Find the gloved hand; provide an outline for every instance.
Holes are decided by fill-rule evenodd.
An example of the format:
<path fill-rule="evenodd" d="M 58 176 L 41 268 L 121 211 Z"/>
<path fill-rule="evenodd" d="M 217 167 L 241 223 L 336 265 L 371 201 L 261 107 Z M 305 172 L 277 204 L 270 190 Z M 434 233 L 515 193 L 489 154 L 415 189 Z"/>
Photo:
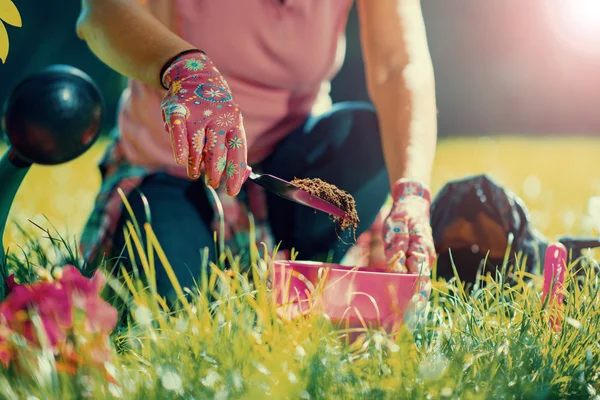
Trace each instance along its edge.
<path fill-rule="evenodd" d="M 384 241 L 386 261 L 388 270 L 396 272 L 407 272 L 430 276 L 430 265 L 435 261 L 436 255 L 432 235 L 430 221 L 430 214 L 431 194 L 429 189 L 422 184 L 414 180 L 402 179 L 395 184 L 392 190 L 393 205 L 390 213 L 384 222 Z"/>
<path fill-rule="evenodd" d="M 203 52 L 186 53 L 173 61 L 162 76 L 163 86 L 168 89 L 161 106 L 165 128 L 171 136 L 174 155 L 178 164 L 187 165 L 188 176 L 193 179 L 199 179 L 202 167 L 207 185 L 216 189 L 220 186 L 221 180 L 225 180 L 227 193 L 232 196 L 237 195 L 248 176 L 246 138 L 240 108 L 233 98 L 228 84 L 209 58 Z"/>

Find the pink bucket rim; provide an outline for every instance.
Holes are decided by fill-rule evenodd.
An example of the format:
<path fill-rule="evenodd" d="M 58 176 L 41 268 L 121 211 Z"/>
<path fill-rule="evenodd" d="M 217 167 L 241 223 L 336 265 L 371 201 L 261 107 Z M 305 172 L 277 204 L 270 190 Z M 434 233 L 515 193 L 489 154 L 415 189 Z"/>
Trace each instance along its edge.
<path fill-rule="evenodd" d="M 388 276 L 417 278 L 422 275 L 419 274 L 392 272 L 379 268 L 357 267 L 353 267 L 336 264 L 319 262 L 309 261 L 274 261 L 274 266 L 279 267 L 292 267 L 296 266 L 314 268 L 325 268 L 333 271 L 350 272 L 367 275 Z"/>

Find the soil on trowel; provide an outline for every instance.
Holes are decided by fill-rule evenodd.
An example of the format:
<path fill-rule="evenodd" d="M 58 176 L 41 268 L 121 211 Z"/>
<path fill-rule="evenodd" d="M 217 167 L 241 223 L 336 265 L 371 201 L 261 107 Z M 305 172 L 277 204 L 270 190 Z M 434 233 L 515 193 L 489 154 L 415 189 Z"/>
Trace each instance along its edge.
<path fill-rule="evenodd" d="M 312 195 L 322 199 L 334 205 L 346 213 L 345 217 L 332 216 L 333 219 L 340 227 L 344 231 L 349 228 L 357 228 L 359 222 L 359 218 L 356 209 L 355 199 L 348 193 L 333 185 L 316 178 L 312 179 L 296 179 L 292 180 L 291 184 L 307 192 Z"/>

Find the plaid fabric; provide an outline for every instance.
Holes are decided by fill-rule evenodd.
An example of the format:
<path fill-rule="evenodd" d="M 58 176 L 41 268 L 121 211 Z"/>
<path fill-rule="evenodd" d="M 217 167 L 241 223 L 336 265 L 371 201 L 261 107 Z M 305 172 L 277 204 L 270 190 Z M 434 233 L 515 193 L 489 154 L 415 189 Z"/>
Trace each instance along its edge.
<path fill-rule="evenodd" d="M 114 144 L 108 148 L 100 165 L 102 184 L 92 212 L 85 226 L 79 242 L 80 251 L 86 261 L 92 263 L 111 253 L 112 249 L 112 242 L 118 222 L 124 208 L 121 197 L 118 192 L 119 187 L 126 197 L 143 182 L 144 178 L 160 170 L 131 165 L 120 153 L 117 146 Z M 270 251 L 273 247 L 274 240 L 268 223 L 265 196 L 261 188 L 257 185 L 247 185 L 237 197 L 233 198 L 225 194 L 224 189 L 216 191 L 223 208 L 225 227 L 225 245 L 235 254 L 247 254 L 250 244 L 250 214 L 254 219 L 256 236 L 255 243 L 264 243 Z M 209 195 L 214 211 L 213 231 L 219 232 L 219 212 L 213 197 Z M 286 252 L 279 252 L 276 258 L 287 258 Z M 259 245 L 259 251 L 263 250 Z"/>

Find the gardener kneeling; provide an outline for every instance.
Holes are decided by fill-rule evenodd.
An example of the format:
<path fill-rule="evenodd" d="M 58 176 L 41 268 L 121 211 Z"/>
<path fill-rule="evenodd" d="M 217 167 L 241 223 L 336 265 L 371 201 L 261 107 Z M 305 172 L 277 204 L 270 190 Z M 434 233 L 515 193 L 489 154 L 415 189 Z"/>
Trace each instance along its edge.
<path fill-rule="evenodd" d="M 319 178 L 344 190 L 354 197 L 360 219 L 355 235 L 368 231 L 391 191 L 394 201 L 390 214 L 385 216 L 384 243 L 389 270 L 427 273 L 435 255 L 429 220 L 430 193 L 429 184 L 436 144 L 436 114 L 434 75 L 418 0 L 357 0 L 369 91 L 374 105 L 356 102 L 330 104 L 328 85 L 341 66 L 345 49 L 344 31 L 351 0 L 306 0 L 248 1 L 176 2 L 105 0 L 84 0 L 76 31 L 102 61 L 130 79 L 119 108 L 119 136 L 101 161 L 102 186 L 82 239 L 83 252 L 89 261 L 103 257 L 126 257 L 124 231 L 131 216 L 124 208 L 117 188 L 124 190 L 137 221 L 146 222 L 146 207 L 139 192 L 148 200 L 153 229 L 181 284 L 190 287 L 198 276 L 205 247 L 214 261 L 215 206 L 204 184 L 217 190 L 224 209 L 228 246 L 234 251 L 248 248 L 249 212 L 253 215 L 259 242 L 280 243 L 283 251 L 295 248 L 301 258 L 313 260 L 329 256 L 338 263 L 351 247 L 352 232 L 339 235 L 328 216 L 261 191 L 257 185 L 245 184 L 250 169 L 289 180 L 296 178 Z M 165 294 L 172 287 L 163 268 L 157 268 L 158 291 Z"/>

